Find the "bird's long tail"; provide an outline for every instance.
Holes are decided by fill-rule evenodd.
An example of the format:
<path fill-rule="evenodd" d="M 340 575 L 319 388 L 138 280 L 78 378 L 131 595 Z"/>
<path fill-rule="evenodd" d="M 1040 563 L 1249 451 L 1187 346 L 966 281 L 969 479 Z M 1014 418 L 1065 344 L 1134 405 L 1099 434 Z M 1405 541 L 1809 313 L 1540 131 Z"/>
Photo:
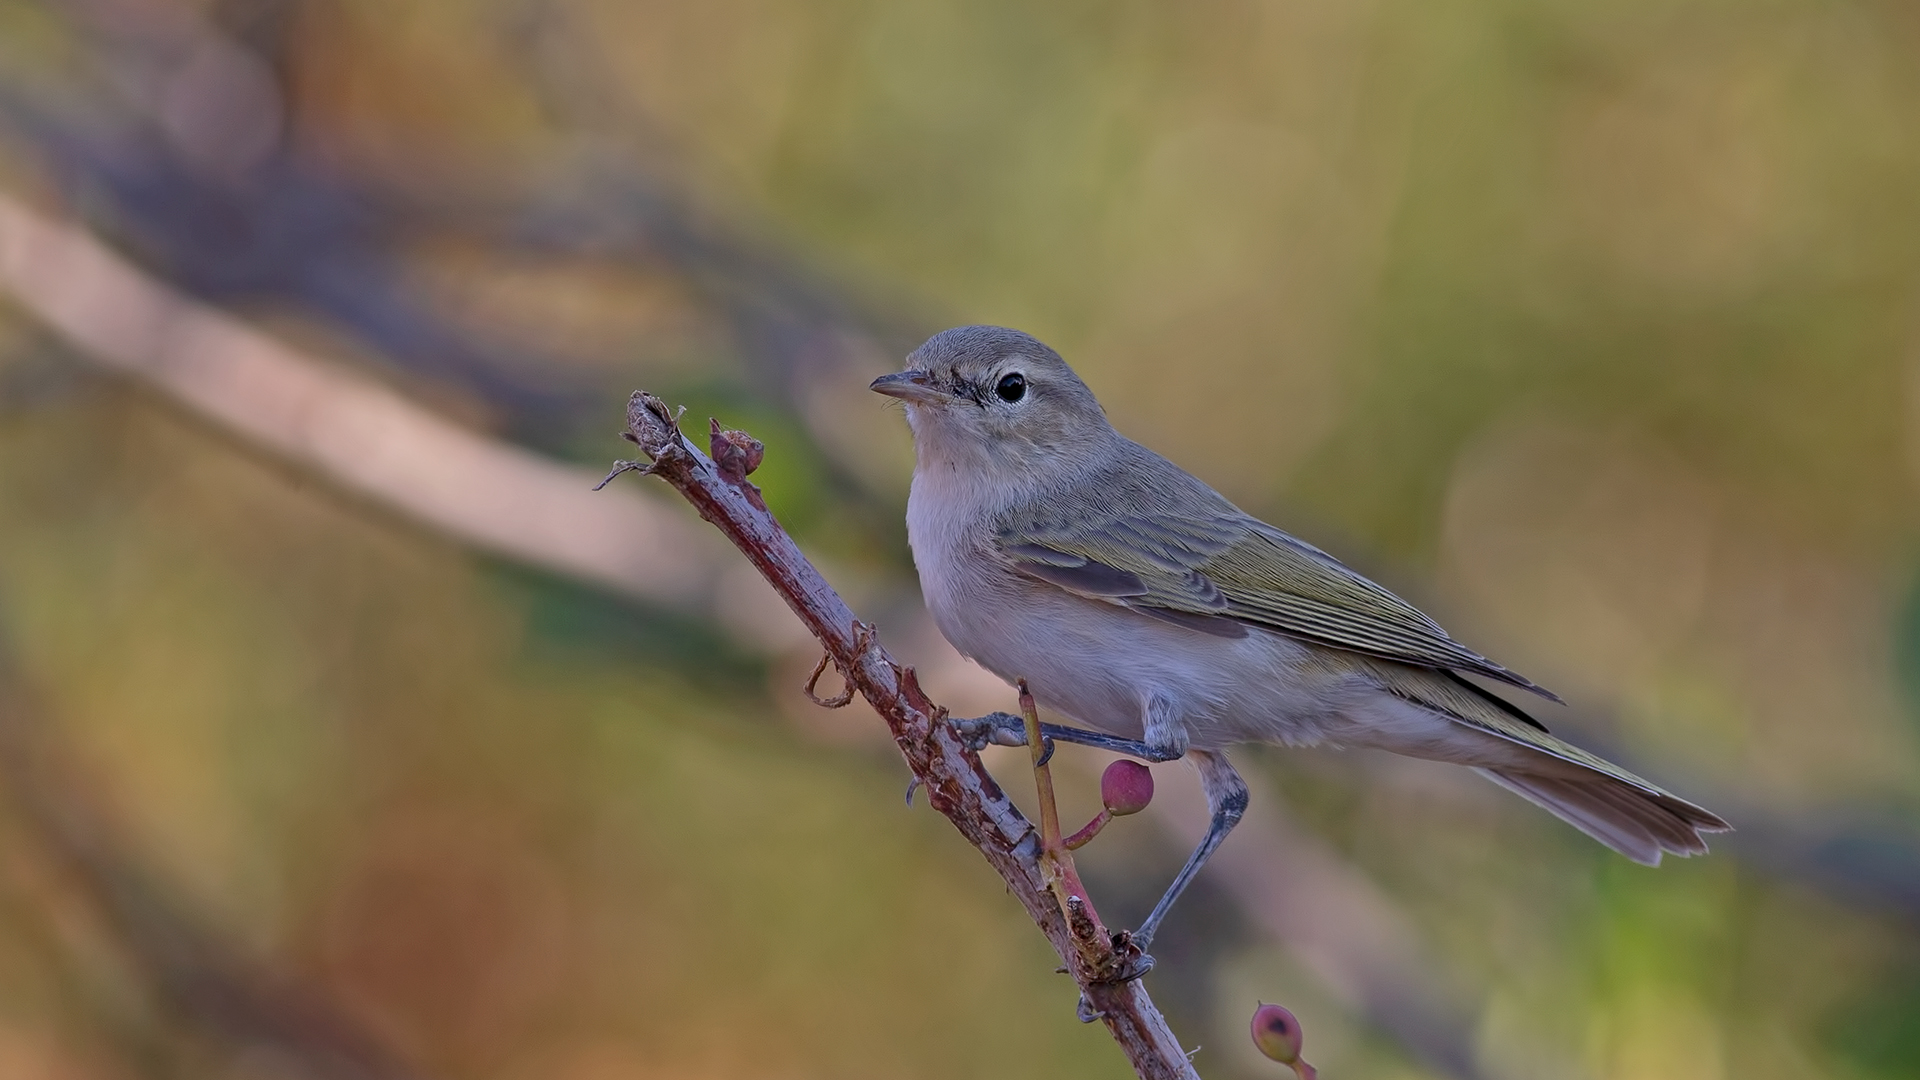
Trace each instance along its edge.
<path fill-rule="evenodd" d="M 1354 742 L 1413 756 L 1468 764 L 1492 781 L 1524 797 L 1630 859 L 1657 866 L 1663 853 L 1692 856 L 1708 850 L 1701 834 L 1728 831 L 1731 827 L 1717 815 L 1672 794 L 1608 761 L 1556 737 L 1514 705 L 1454 673 L 1374 661 L 1366 667 L 1391 696 L 1376 704 Z"/>
<path fill-rule="evenodd" d="M 1700 833 L 1726 831 L 1731 827 L 1716 815 L 1675 796 L 1646 789 L 1594 770 L 1577 776 L 1551 775 L 1479 767 L 1476 772 L 1543 808 L 1626 857 L 1646 865 L 1658 865 L 1664 852 L 1688 857 L 1708 851 Z"/>

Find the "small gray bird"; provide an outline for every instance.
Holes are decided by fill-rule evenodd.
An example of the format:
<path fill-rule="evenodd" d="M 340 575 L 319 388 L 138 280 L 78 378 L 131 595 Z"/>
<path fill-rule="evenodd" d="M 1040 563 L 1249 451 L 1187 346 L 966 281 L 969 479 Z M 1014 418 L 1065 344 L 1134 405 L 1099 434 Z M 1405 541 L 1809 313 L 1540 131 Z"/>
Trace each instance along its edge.
<path fill-rule="evenodd" d="M 904 401 L 917 452 L 906 523 L 925 599 L 940 630 L 960 652 L 1011 683 L 1024 678 L 1038 703 L 1095 731 L 1046 724 L 1045 737 L 1099 746 L 1153 761 L 1187 757 L 1197 766 L 1210 802 L 1212 826 L 1133 939 L 1144 950 L 1177 897 L 1244 812 L 1248 790 L 1223 753 L 1235 742 L 1357 746 L 1467 765 L 1636 862 L 1657 866 L 1663 851 L 1686 856 L 1707 851 L 1700 834 L 1730 829 L 1722 819 L 1548 733 L 1539 721 L 1464 676 L 1497 681 L 1558 701 L 1554 694 L 1459 644 L 1425 614 L 1320 550 L 1241 511 L 1199 479 L 1114 430 L 1091 391 L 1053 350 L 1026 333 L 973 325 L 941 332 L 911 354 L 906 370 L 876 379 L 872 390 Z M 998 714 L 957 724 L 978 742 L 1024 743 L 1020 718 Z"/>

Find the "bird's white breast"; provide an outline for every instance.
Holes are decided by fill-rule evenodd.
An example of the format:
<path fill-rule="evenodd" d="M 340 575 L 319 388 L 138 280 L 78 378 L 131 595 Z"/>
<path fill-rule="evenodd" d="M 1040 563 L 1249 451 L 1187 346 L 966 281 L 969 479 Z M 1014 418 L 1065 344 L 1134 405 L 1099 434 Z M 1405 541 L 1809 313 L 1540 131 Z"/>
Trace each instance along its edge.
<path fill-rule="evenodd" d="M 978 474 L 947 463 L 936 463 L 916 469 L 909 497 L 907 515 L 908 538 L 927 604 L 942 632 L 964 655 L 978 659 L 962 638 L 972 638 L 975 619 L 968 618 L 971 597 L 997 591 L 993 578 L 1011 573 L 1003 569 L 996 575 L 987 531 L 994 509 L 994 493 L 979 481 Z"/>

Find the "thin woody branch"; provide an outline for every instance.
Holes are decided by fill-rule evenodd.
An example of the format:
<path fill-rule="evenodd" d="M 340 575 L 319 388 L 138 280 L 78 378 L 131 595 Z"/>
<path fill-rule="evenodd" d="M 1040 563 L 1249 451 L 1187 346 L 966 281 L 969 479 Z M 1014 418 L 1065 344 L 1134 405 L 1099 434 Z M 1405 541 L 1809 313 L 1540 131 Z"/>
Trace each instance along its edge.
<path fill-rule="evenodd" d="M 668 482 L 737 546 L 776 589 L 819 642 L 852 689 L 857 690 L 881 716 L 931 805 L 946 816 L 999 874 L 1049 940 L 1084 995 L 1083 1007 L 1103 1021 L 1142 1080 L 1199 1079 L 1183 1050 L 1139 980 L 1125 978 L 1138 958 L 1137 950 L 1117 949 L 1082 895 L 1056 899 L 1038 832 L 943 721 L 946 712 L 926 698 L 912 669 L 895 662 L 880 645 L 872 627 L 861 622 L 811 564 L 768 510 L 745 474 L 758 459 L 742 433 L 713 430 L 714 458 L 702 453 L 682 437 L 675 414 L 657 397 L 638 391 L 629 399 L 627 436 L 652 460 L 644 470 Z"/>

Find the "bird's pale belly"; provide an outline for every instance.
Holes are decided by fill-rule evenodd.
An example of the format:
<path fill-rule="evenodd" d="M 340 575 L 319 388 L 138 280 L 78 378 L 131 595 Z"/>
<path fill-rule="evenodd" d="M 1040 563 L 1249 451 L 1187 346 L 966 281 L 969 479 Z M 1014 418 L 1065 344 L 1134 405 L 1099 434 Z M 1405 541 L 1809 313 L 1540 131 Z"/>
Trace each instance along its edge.
<path fill-rule="evenodd" d="M 973 579 L 960 590 L 929 589 L 927 599 L 939 627 L 958 650 L 1009 682 L 1025 678 L 1040 705 L 1080 724 L 1125 737 L 1143 738 L 1150 711 L 1179 720 L 1193 749 L 1219 749 L 1236 742 L 1265 741 L 1305 745 L 1338 739 L 1350 702 L 1365 690 L 1350 678 L 1314 661 L 1309 645 L 1258 630 L 1240 638 L 1227 639 L 1161 621 L 1116 605 L 1080 597 L 1009 574 Z M 992 603 L 946 603 L 954 591 L 976 599 L 992 593 Z"/>

